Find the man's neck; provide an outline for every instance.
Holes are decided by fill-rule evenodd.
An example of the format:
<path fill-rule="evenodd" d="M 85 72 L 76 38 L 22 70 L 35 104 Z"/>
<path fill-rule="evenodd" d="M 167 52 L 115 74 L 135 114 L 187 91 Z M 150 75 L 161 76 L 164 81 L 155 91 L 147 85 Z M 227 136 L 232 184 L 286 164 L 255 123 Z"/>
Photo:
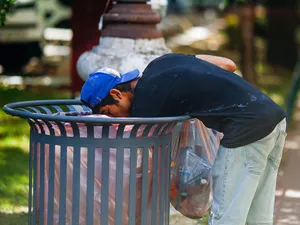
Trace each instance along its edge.
<path fill-rule="evenodd" d="M 137 79 L 136 79 L 130 82 L 130 87 L 131 85 L 132 92 L 134 92 L 134 90 L 140 78 L 139 78 Z"/>

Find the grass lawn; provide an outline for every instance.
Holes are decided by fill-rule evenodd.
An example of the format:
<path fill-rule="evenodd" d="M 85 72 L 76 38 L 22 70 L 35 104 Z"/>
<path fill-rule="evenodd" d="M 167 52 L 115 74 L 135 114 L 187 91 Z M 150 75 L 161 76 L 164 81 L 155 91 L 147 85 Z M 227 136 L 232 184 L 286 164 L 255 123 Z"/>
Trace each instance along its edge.
<path fill-rule="evenodd" d="M 20 90 L 16 88 L 9 88 L 0 86 L 0 165 L 0 225 L 23 225 L 27 224 L 27 213 L 23 213 L 27 211 L 28 191 L 28 163 L 29 141 L 29 125 L 25 120 L 5 114 L 2 110 L 3 106 L 8 103 L 13 102 L 29 100 L 46 99 L 69 98 L 69 94 L 62 91 L 44 88 L 39 90 Z"/>

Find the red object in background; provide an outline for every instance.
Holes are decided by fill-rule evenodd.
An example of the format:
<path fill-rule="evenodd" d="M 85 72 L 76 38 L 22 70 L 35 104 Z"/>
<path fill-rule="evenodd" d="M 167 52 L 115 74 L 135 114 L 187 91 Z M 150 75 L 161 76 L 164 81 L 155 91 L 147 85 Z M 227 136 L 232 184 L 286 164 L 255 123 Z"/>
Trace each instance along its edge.
<path fill-rule="evenodd" d="M 177 197 L 180 193 L 180 191 L 178 187 L 177 186 L 177 182 L 173 182 L 175 183 L 170 184 L 170 201 L 171 201 Z"/>
<path fill-rule="evenodd" d="M 79 0 L 72 0 L 72 20 L 71 24 L 73 33 L 72 46 L 72 53 L 71 76 L 71 89 L 73 97 L 75 93 L 80 91 L 82 86 L 84 82 L 79 76 L 77 72 L 76 65 L 77 61 L 81 54 L 87 51 L 92 49 L 92 47 L 99 44 L 100 32 L 98 29 L 98 25 L 100 18 L 103 13 L 108 1 L 106 0 L 87 0 L 83 1 Z"/>

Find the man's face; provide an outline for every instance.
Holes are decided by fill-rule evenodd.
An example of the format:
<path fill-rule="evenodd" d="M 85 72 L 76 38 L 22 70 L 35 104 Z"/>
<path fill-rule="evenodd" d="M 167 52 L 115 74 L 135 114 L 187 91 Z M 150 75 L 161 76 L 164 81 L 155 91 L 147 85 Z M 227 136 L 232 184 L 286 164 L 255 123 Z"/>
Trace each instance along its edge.
<path fill-rule="evenodd" d="M 110 105 L 101 106 L 99 109 L 99 113 L 102 114 L 112 117 L 130 117 L 130 112 L 133 99 L 133 94 L 129 92 L 120 92 L 120 91 L 116 89 L 112 89 L 110 92 L 111 96 L 117 101 L 117 103 Z"/>

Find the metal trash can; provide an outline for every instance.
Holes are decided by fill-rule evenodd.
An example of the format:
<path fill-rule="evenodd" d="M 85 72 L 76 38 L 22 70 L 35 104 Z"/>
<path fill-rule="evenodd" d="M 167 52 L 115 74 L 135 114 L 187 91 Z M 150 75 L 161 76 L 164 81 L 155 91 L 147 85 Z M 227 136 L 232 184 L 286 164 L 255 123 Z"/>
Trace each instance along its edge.
<path fill-rule="evenodd" d="M 49 100 L 47 101 L 32 101 L 12 103 L 4 106 L 4 111 L 11 115 L 27 119 L 30 125 L 29 194 L 29 225 L 44 224 L 50 225 L 55 224 L 64 225 L 68 224 L 77 225 L 81 224 L 122 225 L 169 225 L 169 201 L 171 142 L 171 130 L 179 122 L 189 119 L 188 116 L 164 118 L 104 118 L 89 116 L 73 116 L 78 113 L 89 114 L 90 109 L 77 100 Z"/>

